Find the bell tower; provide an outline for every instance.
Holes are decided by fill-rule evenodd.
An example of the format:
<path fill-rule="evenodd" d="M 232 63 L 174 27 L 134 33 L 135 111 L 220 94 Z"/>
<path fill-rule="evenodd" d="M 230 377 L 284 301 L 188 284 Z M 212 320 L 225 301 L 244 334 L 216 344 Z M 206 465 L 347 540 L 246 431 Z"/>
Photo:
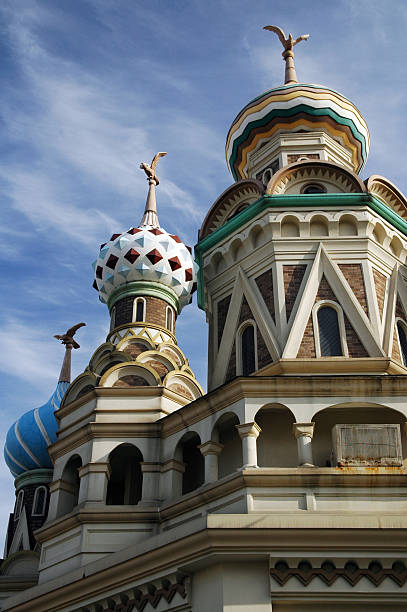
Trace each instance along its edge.
<path fill-rule="evenodd" d="M 293 78 L 284 85 L 268 91 L 247 104 L 234 120 L 227 136 L 226 153 L 227 162 L 235 181 L 212 205 L 202 225 L 196 250 L 200 267 L 199 304 L 208 313 L 209 329 L 208 386 L 213 389 L 237 376 L 260 375 L 407 374 L 407 295 L 405 279 L 407 200 L 386 178 L 374 175 L 362 182 L 359 174 L 366 161 L 369 148 L 369 134 L 366 122 L 358 109 L 342 95 L 320 85 L 300 84 Z"/>

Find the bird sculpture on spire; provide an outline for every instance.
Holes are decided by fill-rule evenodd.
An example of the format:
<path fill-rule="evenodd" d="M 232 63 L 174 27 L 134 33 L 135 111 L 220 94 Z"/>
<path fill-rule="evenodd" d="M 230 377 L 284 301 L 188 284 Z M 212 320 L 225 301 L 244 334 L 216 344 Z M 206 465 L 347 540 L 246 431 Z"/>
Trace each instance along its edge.
<path fill-rule="evenodd" d="M 140 168 L 145 172 L 149 185 L 149 189 L 144 213 L 140 225 L 141 227 L 146 226 L 150 226 L 154 228 L 160 228 L 159 224 L 157 212 L 155 189 L 155 187 L 160 183 L 156 174 L 156 167 L 160 158 L 168 154 L 165 152 L 159 152 L 154 156 L 150 166 L 144 162 L 140 163 Z"/>
<path fill-rule="evenodd" d="M 155 181 L 155 184 L 158 185 L 159 181 L 155 171 L 156 167 L 158 163 L 159 159 L 168 154 L 165 152 L 158 152 L 154 157 L 150 165 L 144 162 L 140 163 L 140 169 L 144 170 L 146 174 L 148 182 Z"/>
<path fill-rule="evenodd" d="M 277 26 L 270 26 L 264 26 L 263 29 L 271 31 L 277 35 L 283 46 L 284 50 L 282 55 L 286 63 L 285 70 L 285 84 L 298 83 L 294 62 L 294 54 L 293 47 L 303 40 L 308 40 L 309 34 L 302 35 L 295 39 L 290 32 L 288 38 L 282 29 Z"/>
<path fill-rule="evenodd" d="M 66 346 L 71 345 L 75 350 L 81 347 L 73 338 L 77 330 L 81 327 L 86 325 L 85 323 L 81 322 L 68 329 L 65 334 L 61 335 L 54 335 L 54 338 L 61 340 L 61 343 Z"/>

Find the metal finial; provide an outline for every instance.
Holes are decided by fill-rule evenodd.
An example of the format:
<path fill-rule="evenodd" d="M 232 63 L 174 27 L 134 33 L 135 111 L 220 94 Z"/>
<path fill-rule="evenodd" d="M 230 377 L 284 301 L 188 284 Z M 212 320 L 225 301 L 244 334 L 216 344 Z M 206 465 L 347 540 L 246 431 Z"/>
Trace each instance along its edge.
<path fill-rule="evenodd" d="M 140 168 L 145 172 L 149 183 L 149 190 L 147 198 L 145 210 L 140 225 L 142 226 L 149 225 L 147 226 L 159 227 L 155 192 L 155 188 L 159 183 L 159 181 L 155 170 L 158 163 L 159 159 L 168 154 L 165 152 L 159 152 L 154 157 L 150 165 L 144 162 L 140 163 Z"/>
<path fill-rule="evenodd" d="M 285 67 L 285 84 L 294 83 L 298 83 L 294 62 L 294 56 L 293 47 L 300 42 L 309 38 L 309 34 L 303 35 L 294 40 L 291 33 L 289 34 L 288 39 L 282 29 L 277 26 L 265 26 L 263 29 L 271 31 L 277 35 L 283 46 L 284 50 L 282 54 L 286 64 Z"/>

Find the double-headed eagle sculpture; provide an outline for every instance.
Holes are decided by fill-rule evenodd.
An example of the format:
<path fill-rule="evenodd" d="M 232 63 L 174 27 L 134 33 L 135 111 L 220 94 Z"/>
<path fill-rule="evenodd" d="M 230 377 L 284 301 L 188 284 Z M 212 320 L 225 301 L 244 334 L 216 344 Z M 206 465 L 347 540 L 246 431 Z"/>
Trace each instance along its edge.
<path fill-rule="evenodd" d="M 165 152 L 158 152 L 154 157 L 150 165 L 144 162 L 140 163 L 140 169 L 144 170 L 146 174 L 148 182 L 153 181 L 158 185 L 159 181 L 155 171 L 156 167 L 158 163 L 159 159 L 168 154 Z"/>
<path fill-rule="evenodd" d="M 285 84 L 292 83 L 298 83 L 294 63 L 294 56 L 293 47 L 303 40 L 308 40 L 309 34 L 302 35 L 295 40 L 290 32 L 288 38 L 282 29 L 277 26 L 265 26 L 263 29 L 274 32 L 278 37 L 282 44 L 284 49 L 282 55 L 286 63 L 285 74 Z"/>
<path fill-rule="evenodd" d="M 86 325 L 85 323 L 81 322 L 68 329 L 65 334 L 61 335 L 54 335 L 54 338 L 61 340 L 62 345 L 70 345 L 75 349 L 81 348 L 80 347 L 80 346 L 73 338 L 77 330 L 81 327 Z"/>

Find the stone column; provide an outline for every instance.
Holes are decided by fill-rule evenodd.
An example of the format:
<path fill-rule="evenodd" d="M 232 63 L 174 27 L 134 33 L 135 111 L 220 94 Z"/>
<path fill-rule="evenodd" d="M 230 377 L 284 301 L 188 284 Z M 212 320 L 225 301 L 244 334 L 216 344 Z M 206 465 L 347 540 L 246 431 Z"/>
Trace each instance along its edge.
<path fill-rule="evenodd" d="M 70 512 L 75 502 L 75 498 L 77 493 L 77 488 L 73 484 L 61 479 L 58 479 L 50 484 L 49 490 L 50 492 L 50 497 L 49 508 L 47 518 L 47 523 Z"/>
<path fill-rule="evenodd" d="M 139 504 L 148 506 L 155 505 L 159 503 L 158 497 L 159 493 L 159 483 L 161 468 L 160 464 L 152 462 L 141 462 L 140 465 L 143 476 L 142 491 L 142 496 Z"/>
<path fill-rule="evenodd" d="M 170 459 L 163 463 L 161 467 L 160 488 L 160 496 L 162 500 L 167 501 L 182 496 L 182 482 L 183 474 L 185 471 L 185 464 L 182 462 L 174 459 Z"/>
<path fill-rule="evenodd" d="M 242 441 L 243 468 L 250 467 L 257 467 L 257 438 L 261 432 L 261 429 L 256 422 L 251 422 L 244 424 L 236 425 L 236 428 Z"/>
<path fill-rule="evenodd" d="M 216 482 L 218 479 L 218 457 L 221 452 L 223 448 L 223 445 L 213 441 L 208 441 L 198 447 L 204 457 L 205 463 L 205 484 Z"/>
<path fill-rule="evenodd" d="M 297 440 L 298 454 L 298 462 L 299 466 L 308 467 L 313 467 L 312 444 L 315 422 L 309 423 L 293 423 L 293 432 Z"/>
<path fill-rule="evenodd" d="M 83 502 L 102 503 L 106 503 L 106 498 L 107 486 L 111 471 L 109 463 L 102 462 L 98 463 L 89 463 L 79 469 L 78 471 L 80 478 L 80 484 L 78 505 Z"/>

